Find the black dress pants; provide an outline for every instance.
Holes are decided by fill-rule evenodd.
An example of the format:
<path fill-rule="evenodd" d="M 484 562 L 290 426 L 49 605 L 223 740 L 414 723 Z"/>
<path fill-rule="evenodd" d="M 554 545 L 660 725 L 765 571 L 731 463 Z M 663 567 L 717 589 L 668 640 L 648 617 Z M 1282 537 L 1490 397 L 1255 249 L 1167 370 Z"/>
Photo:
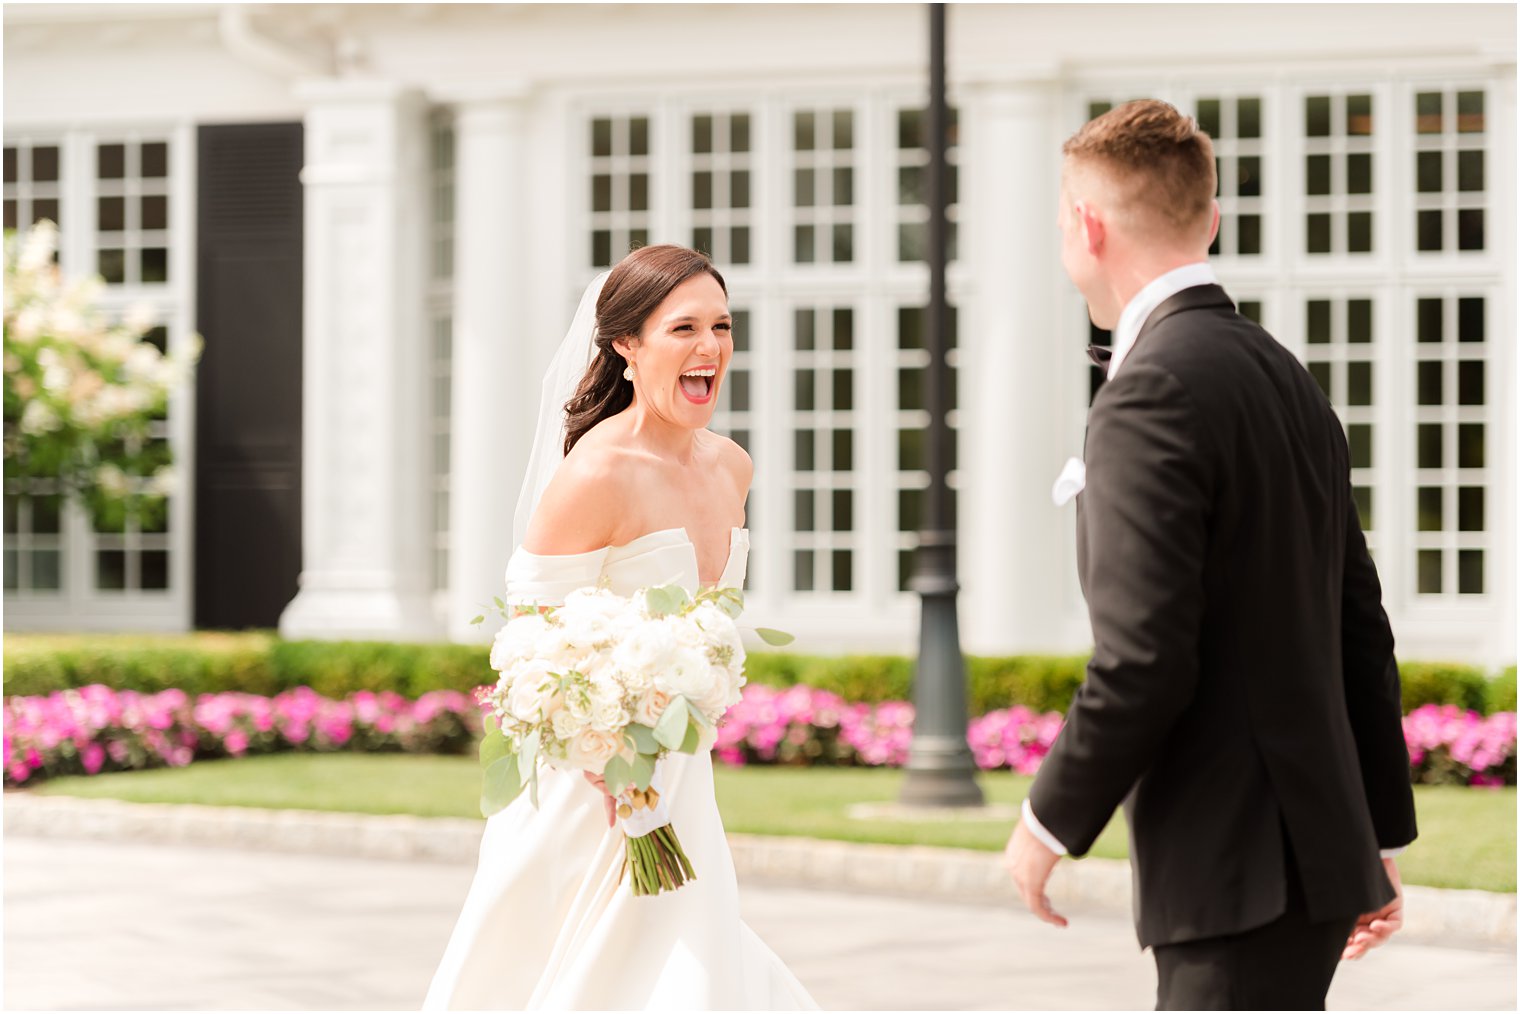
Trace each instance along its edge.
<path fill-rule="evenodd" d="M 1309 921 L 1303 888 L 1290 850 L 1287 854 L 1287 909 L 1281 917 L 1267 925 L 1238 934 L 1159 946 L 1153 949 L 1158 971 L 1158 1010 L 1324 1010 L 1326 996 L 1344 948 L 1357 920 L 1355 916 L 1315 923 Z"/>

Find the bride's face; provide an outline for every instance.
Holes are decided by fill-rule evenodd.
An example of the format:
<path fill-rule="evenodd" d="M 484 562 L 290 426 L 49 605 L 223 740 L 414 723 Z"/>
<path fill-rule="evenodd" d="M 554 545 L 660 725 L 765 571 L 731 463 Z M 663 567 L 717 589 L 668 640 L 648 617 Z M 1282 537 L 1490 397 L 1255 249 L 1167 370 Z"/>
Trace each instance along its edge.
<path fill-rule="evenodd" d="M 618 342 L 619 350 L 634 367 L 636 400 L 646 410 L 678 426 L 695 429 L 709 425 L 733 351 L 732 322 L 724 290 L 712 276 L 704 272 L 678 285 L 647 318 L 637 343 Z"/>

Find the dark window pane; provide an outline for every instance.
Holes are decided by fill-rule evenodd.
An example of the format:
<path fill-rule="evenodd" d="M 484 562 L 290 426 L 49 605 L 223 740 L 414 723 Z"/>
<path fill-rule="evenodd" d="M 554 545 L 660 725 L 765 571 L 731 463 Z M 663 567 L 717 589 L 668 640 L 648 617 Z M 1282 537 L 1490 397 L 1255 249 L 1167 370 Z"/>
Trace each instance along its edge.
<path fill-rule="evenodd" d="M 1258 324 L 1262 324 L 1263 318 L 1263 307 L 1261 301 L 1249 300 L 1242 300 L 1237 307 L 1240 314 Z"/>
<path fill-rule="evenodd" d="M 102 197 L 97 200 L 97 226 L 99 230 L 104 232 L 119 231 L 126 229 L 125 216 L 126 201 L 124 197 Z"/>
<path fill-rule="evenodd" d="M 121 144 L 107 144 L 97 146 L 97 175 L 99 179 L 120 179 L 125 177 L 125 146 Z"/>
<path fill-rule="evenodd" d="M 815 229 L 812 225 L 796 226 L 794 232 L 794 262 L 799 263 L 813 263 L 815 259 Z"/>
<path fill-rule="evenodd" d="M 43 220 L 52 221 L 55 225 L 60 223 L 59 208 L 59 201 L 51 198 L 39 198 L 32 201 L 32 211 L 31 218 L 32 224 Z M 55 251 L 54 258 L 56 263 L 57 255 Z"/>
<path fill-rule="evenodd" d="M 923 509 L 926 492 L 921 489 L 899 489 L 898 494 L 898 530 L 902 532 L 918 531 L 923 525 Z"/>
<path fill-rule="evenodd" d="M 903 263 L 925 261 L 927 254 L 927 225 L 922 223 L 905 223 L 898 226 L 898 260 Z"/>
<path fill-rule="evenodd" d="M 729 206 L 733 208 L 748 208 L 750 204 L 750 175 L 748 171 L 741 170 L 730 173 L 730 185 Z"/>
<path fill-rule="evenodd" d="M 926 347 L 924 334 L 926 313 L 924 309 L 916 307 L 898 307 L 898 349 L 917 349 Z"/>
<path fill-rule="evenodd" d="M 1359 486 L 1352 488 L 1352 495 L 1358 511 L 1359 523 L 1364 532 L 1373 531 L 1373 492 L 1371 487 Z"/>
<path fill-rule="evenodd" d="M 833 112 L 832 119 L 833 136 L 832 140 L 834 149 L 839 150 L 849 149 L 853 147 L 853 112 L 849 110 L 837 110 Z"/>
<path fill-rule="evenodd" d="M 1261 134 L 1261 99 L 1254 98 L 1241 98 L 1237 100 L 1237 136 L 1243 139 L 1259 138 Z"/>
<path fill-rule="evenodd" d="M 3 150 L 3 183 L 14 183 L 18 181 L 18 149 L 7 145 Z"/>
<path fill-rule="evenodd" d="M 1328 344 L 1331 340 L 1331 303 L 1327 300 L 1310 300 L 1307 304 L 1307 339 L 1310 344 Z"/>
<path fill-rule="evenodd" d="M 1373 189 L 1372 158 L 1371 154 L 1361 153 L 1353 153 L 1346 156 L 1347 182 L 1347 193 L 1352 194 L 1371 194 Z"/>
<path fill-rule="evenodd" d="M 799 430 L 794 432 L 794 454 L 795 470 L 801 472 L 809 472 L 816 469 L 814 430 Z"/>
<path fill-rule="evenodd" d="M 905 410 L 917 410 L 925 407 L 924 388 L 926 370 L 921 368 L 905 368 L 898 371 L 898 408 Z"/>
<path fill-rule="evenodd" d="M 1437 361 L 1432 362 L 1421 362 L 1417 364 L 1417 404 L 1424 406 L 1442 404 L 1444 400 L 1443 383 L 1444 363 Z"/>
<path fill-rule="evenodd" d="M 63 498 L 59 496 L 36 496 L 28 498 L 31 513 L 29 531 L 34 534 L 59 534 L 61 529 L 61 514 Z"/>
<path fill-rule="evenodd" d="M 813 591 L 815 586 L 814 569 L 814 553 L 809 550 L 796 550 L 794 554 L 794 569 L 793 586 L 796 591 Z"/>
<path fill-rule="evenodd" d="M 815 399 L 816 376 L 815 371 L 808 369 L 794 371 L 794 409 L 798 411 L 811 411 L 816 408 Z"/>
<path fill-rule="evenodd" d="M 1485 489 L 1481 487 L 1460 487 L 1458 491 L 1458 527 L 1461 532 L 1480 532 L 1485 530 Z"/>
<path fill-rule="evenodd" d="M 853 170 L 849 168 L 835 168 L 832 173 L 832 203 L 836 206 L 847 206 L 853 204 Z"/>
<path fill-rule="evenodd" d="M 125 279 L 125 251 L 118 249 L 101 249 L 98 253 L 98 261 L 97 270 L 107 283 L 122 283 Z"/>
<path fill-rule="evenodd" d="M 838 351 L 848 351 L 854 348 L 853 334 L 853 310 L 849 308 L 835 308 L 832 314 L 833 342 L 833 348 Z"/>
<path fill-rule="evenodd" d="M 140 175 L 144 178 L 162 178 L 168 176 L 168 144 L 163 142 L 144 143 L 140 150 Z"/>
<path fill-rule="evenodd" d="M 1442 589 L 1442 553 L 1438 550 L 1419 550 L 1418 555 L 1418 593 L 1423 594 L 1440 594 Z"/>
<path fill-rule="evenodd" d="M 836 472 L 847 472 L 853 470 L 853 431 L 848 429 L 837 429 L 832 432 L 832 470 Z"/>
<path fill-rule="evenodd" d="M 143 196 L 140 202 L 140 228 L 147 230 L 164 229 L 168 227 L 168 199 L 163 196 Z"/>
<path fill-rule="evenodd" d="M 731 310 L 733 327 L 732 332 L 735 352 L 744 352 L 750 348 L 750 318 L 749 311 L 741 309 Z"/>
<path fill-rule="evenodd" d="M 1485 468 L 1485 426 L 1480 423 L 1458 425 L 1458 468 Z"/>
<path fill-rule="evenodd" d="M 1326 397 L 1333 401 L 1331 377 L 1331 364 L 1324 362 L 1310 362 L 1308 366 L 1308 370 Z"/>
<path fill-rule="evenodd" d="M 1243 197 L 1253 197 L 1260 196 L 1262 176 L 1261 169 L 1261 159 L 1257 156 L 1243 156 L 1238 160 L 1237 177 L 1237 193 Z"/>
<path fill-rule="evenodd" d="M 709 115 L 698 115 L 693 117 L 692 124 L 692 150 L 696 153 L 711 153 L 713 149 L 713 117 Z"/>
<path fill-rule="evenodd" d="M 645 117 L 636 117 L 629 120 L 629 154 L 633 156 L 643 156 L 649 153 L 649 120 Z"/>
<path fill-rule="evenodd" d="M 17 202 L 12 199 L 4 199 L 3 204 L 3 228 L 9 230 L 13 230 L 18 228 Z"/>
<path fill-rule="evenodd" d="M 1362 299 L 1352 299 L 1347 301 L 1347 339 L 1349 343 L 1364 344 L 1372 342 L 1372 304 L 1370 300 Z"/>
<path fill-rule="evenodd" d="M 1462 209 L 1457 211 L 1458 242 L 1458 250 L 1476 251 L 1485 249 L 1485 218 L 1483 209 Z"/>
<path fill-rule="evenodd" d="M 1209 256 L 1216 256 L 1222 253 L 1223 247 L 1223 241 L 1228 232 L 1229 226 L 1228 220 L 1222 215 L 1218 227 L 1208 249 Z"/>
<path fill-rule="evenodd" d="M 3 552 L 4 587 L 6 591 L 18 590 L 20 585 L 19 574 L 19 554 L 17 550 L 7 548 Z"/>
<path fill-rule="evenodd" d="M 796 169 L 793 174 L 794 188 L 794 204 L 798 207 L 810 207 L 814 205 L 816 200 L 815 187 L 815 172 L 811 169 Z"/>
<path fill-rule="evenodd" d="M 1457 190 L 1465 192 L 1476 192 L 1483 191 L 1485 187 L 1484 176 L 1484 152 L 1480 150 L 1458 151 L 1457 156 Z"/>
<path fill-rule="evenodd" d="M 832 494 L 832 530 L 836 532 L 849 532 L 854 530 L 854 515 L 853 490 L 835 490 Z"/>
<path fill-rule="evenodd" d="M 1486 404 L 1484 387 L 1485 375 L 1485 363 L 1481 361 L 1462 361 L 1457 364 L 1458 380 L 1458 405 L 1480 406 Z"/>
<path fill-rule="evenodd" d="M 737 114 L 732 117 L 730 125 L 730 151 L 737 153 L 747 153 L 750 149 L 750 118 L 748 114 Z"/>
<path fill-rule="evenodd" d="M 145 248 L 140 251 L 140 281 L 144 283 L 162 283 L 167 281 L 168 273 L 168 250 L 163 248 Z"/>
<path fill-rule="evenodd" d="M 714 230 L 707 227 L 694 228 L 692 245 L 694 249 L 711 255 L 713 251 Z"/>
<path fill-rule="evenodd" d="M 1421 134 L 1437 134 L 1442 132 L 1442 105 L 1443 95 L 1438 92 L 1422 92 L 1415 95 L 1415 109 L 1416 131 Z"/>
<path fill-rule="evenodd" d="M 1484 93 L 1480 91 L 1470 91 L 1457 93 L 1457 129 L 1459 133 L 1480 133 L 1485 130 Z"/>
<path fill-rule="evenodd" d="M 918 109 L 899 109 L 897 120 L 898 149 L 914 149 L 924 147 L 924 129 L 926 120 L 924 110 Z"/>
<path fill-rule="evenodd" d="M 1484 577 L 1483 573 L 1484 555 L 1481 550 L 1459 550 L 1458 555 L 1458 594 L 1482 594 L 1484 590 Z"/>
<path fill-rule="evenodd" d="M 832 590 L 836 592 L 849 592 L 852 587 L 852 553 L 848 550 L 833 550 L 832 557 L 833 572 L 832 577 Z"/>
<path fill-rule="evenodd" d="M 853 261 L 853 226 L 846 224 L 837 224 L 832 228 L 833 244 L 833 260 L 837 263 L 848 263 Z"/>
<path fill-rule="evenodd" d="M 1347 95 L 1346 100 L 1346 134 L 1353 136 L 1370 136 L 1373 132 L 1372 95 Z"/>
<path fill-rule="evenodd" d="M 1312 137 L 1320 137 L 1329 136 L 1331 132 L 1331 117 L 1330 96 L 1308 96 L 1305 101 L 1306 135 Z"/>
<path fill-rule="evenodd" d="M 599 267 L 611 265 L 611 237 L 610 232 L 603 230 L 597 230 L 592 233 L 592 265 Z"/>
<path fill-rule="evenodd" d="M 142 551 L 139 557 L 140 577 L 140 587 L 144 590 L 166 590 L 169 586 L 168 552 L 160 550 Z"/>
<path fill-rule="evenodd" d="M 629 211 L 640 212 L 648 210 L 649 204 L 649 178 L 647 173 L 634 173 L 629 175 Z"/>
<path fill-rule="evenodd" d="M 1347 242 L 1348 252 L 1355 253 L 1364 253 L 1371 252 L 1373 247 L 1372 224 L 1372 212 L 1350 212 L 1347 217 Z"/>
<path fill-rule="evenodd" d="M 725 378 L 725 386 L 729 392 L 729 407 L 731 411 L 740 412 L 748 411 L 751 407 L 750 376 L 748 370 L 731 370 Z"/>
<path fill-rule="evenodd" d="M 793 495 L 794 503 L 794 530 L 800 532 L 812 532 L 816 529 L 815 510 L 815 493 L 811 490 L 795 490 Z"/>
<path fill-rule="evenodd" d="M 5 494 L 3 500 L 3 530 L 5 534 L 15 534 L 20 530 L 19 515 L 23 501 L 18 495 L 10 494 Z"/>
<path fill-rule="evenodd" d="M 1200 129 L 1211 137 L 1216 139 L 1220 137 L 1221 116 L 1221 104 L 1220 99 L 1199 99 L 1197 103 L 1197 114 L 1196 118 Z"/>
<path fill-rule="evenodd" d="M 794 148 L 798 151 L 804 151 L 813 150 L 815 146 L 815 117 L 811 111 L 794 113 Z"/>
<path fill-rule="evenodd" d="M 800 351 L 809 351 L 816 349 L 815 324 L 814 312 L 809 309 L 796 309 L 794 313 L 794 347 Z"/>
<path fill-rule="evenodd" d="M 1311 196 L 1318 196 L 1329 195 L 1332 189 L 1331 182 L 1331 156 L 1322 154 L 1311 154 L 1306 157 L 1306 193 Z"/>
<path fill-rule="evenodd" d="M 1437 151 L 1417 152 L 1416 161 L 1417 193 L 1437 193 L 1443 189 L 1443 153 Z"/>
<path fill-rule="evenodd" d="M 1316 213 L 1307 215 L 1307 252 L 1311 254 L 1331 253 L 1331 215 L 1323 213 Z"/>
<path fill-rule="evenodd" d="M 1373 452 L 1372 427 L 1368 424 L 1352 424 L 1347 427 L 1347 433 L 1350 456 L 1350 463 L 1352 468 L 1373 468 Z"/>
<path fill-rule="evenodd" d="M 1443 213 L 1438 210 L 1422 210 L 1417 213 L 1417 249 L 1422 252 L 1437 251 L 1442 250 L 1442 225 Z"/>
<path fill-rule="evenodd" d="M 906 206 L 925 203 L 925 171 L 923 167 L 913 166 L 904 166 L 898 168 L 898 204 Z"/>
<path fill-rule="evenodd" d="M 903 471 L 922 471 L 926 466 L 926 450 L 925 431 L 921 429 L 899 429 L 898 434 L 898 470 Z"/>
<path fill-rule="evenodd" d="M 1257 255 L 1262 252 L 1261 237 L 1261 217 L 1253 214 L 1239 216 L 1237 220 L 1238 248 L 1238 253 L 1242 255 Z"/>
<path fill-rule="evenodd" d="M 1113 109 L 1113 102 L 1089 102 L 1088 111 L 1089 120 L 1094 119 Z"/>
<path fill-rule="evenodd" d="M 693 189 L 693 209 L 711 209 L 713 205 L 713 173 L 704 170 L 692 173 Z"/>
<path fill-rule="evenodd" d="M 1443 468 L 1443 425 L 1426 423 L 1417 425 L 1417 467 L 1424 469 Z"/>
<path fill-rule="evenodd" d="M 594 157 L 605 157 L 612 155 L 612 127 L 610 119 L 598 118 L 592 120 L 592 153 Z"/>
<path fill-rule="evenodd" d="M 1444 322 L 1443 317 L 1443 301 L 1438 298 L 1418 298 L 1417 303 L 1417 340 L 1421 343 L 1440 343 L 1443 339 Z"/>
<path fill-rule="evenodd" d="M 1422 487 L 1417 490 L 1417 529 L 1425 533 L 1431 531 L 1438 532 L 1444 529 L 1443 505 L 1443 490 L 1438 487 Z"/>
<path fill-rule="evenodd" d="M 900 591 L 909 591 L 914 564 L 914 550 L 900 550 L 898 554 L 898 586 Z"/>
<path fill-rule="evenodd" d="M 1458 341 L 1463 342 L 1481 342 L 1485 340 L 1485 300 L 1481 297 L 1463 297 L 1458 300 Z"/>
<path fill-rule="evenodd" d="M 1370 406 L 1373 402 L 1372 378 L 1373 368 L 1371 362 L 1349 362 L 1347 366 L 1348 391 L 1347 404 L 1351 406 Z"/>
<path fill-rule="evenodd" d="M 62 589 L 61 561 L 62 553 L 57 550 L 33 550 L 30 555 L 31 574 L 30 587 L 35 590 L 44 591 L 57 591 Z"/>
<path fill-rule="evenodd" d="M 96 555 L 96 588 L 105 591 L 125 590 L 126 586 L 126 553 L 120 550 L 97 550 Z"/>
<path fill-rule="evenodd" d="M 59 180 L 59 148 L 55 146 L 40 146 L 32 149 L 32 182 L 54 182 Z"/>
<path fill-rule="evenodd" d="M 730 253 L 731 261 L 736 264 L 748 264 L 751 260 L 750 231 L 747 226 L 740 226 L 733 229 L 730 236 Z"/>
<path fill-rule="evenodd" d="M 592 176 L 591 185 L 591 207 L 593 212 L 608 212 L 612 210 L 612 181 L 610 175 L 602 174 L 597 174 Z"/>
<path fill-rule="evenodd" d="M 853 409 L 853 371 L 845 369 L 833 371 L 832 393 L 833 403 L 831 407 L 836 411 L 848 411 Z"/>

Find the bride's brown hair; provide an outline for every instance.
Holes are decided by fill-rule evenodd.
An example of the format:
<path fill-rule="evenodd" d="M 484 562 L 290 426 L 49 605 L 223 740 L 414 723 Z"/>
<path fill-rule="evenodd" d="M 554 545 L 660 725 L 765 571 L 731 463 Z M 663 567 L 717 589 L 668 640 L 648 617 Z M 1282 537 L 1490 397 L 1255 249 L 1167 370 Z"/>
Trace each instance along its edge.
<path fill-rule="evenodd" d="M 664 244 L 636 249 L 611 270 L 597 299 L 594 341 L 597 352 L 574 394 L 566 405 L 566 433 L 564 451 L 567 455 L 582 436 L 598 423 L 630 406 L 633 396 L 633 383 L 622 376 L 627 364 L 614 347 L 614 340 L 638 338 L 648 317 L 678 285 L 705 272 L 713 277 L 727 296 L 726 282 L 707 256 L 695 250 L 671 244 Z"/>

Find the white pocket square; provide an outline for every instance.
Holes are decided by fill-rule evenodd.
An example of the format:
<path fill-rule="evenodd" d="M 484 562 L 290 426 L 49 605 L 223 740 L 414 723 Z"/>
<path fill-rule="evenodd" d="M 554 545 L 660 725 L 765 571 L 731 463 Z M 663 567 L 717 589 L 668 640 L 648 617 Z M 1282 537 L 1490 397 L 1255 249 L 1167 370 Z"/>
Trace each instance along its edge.
<path fill-rule="evenodd" d="M 1052 498 L 1055 506 L 1063 506 L 1070 501 L 1085 488 L 1085 463 L 1077 458 L 1069 458 L 1052 487 Z"/>

